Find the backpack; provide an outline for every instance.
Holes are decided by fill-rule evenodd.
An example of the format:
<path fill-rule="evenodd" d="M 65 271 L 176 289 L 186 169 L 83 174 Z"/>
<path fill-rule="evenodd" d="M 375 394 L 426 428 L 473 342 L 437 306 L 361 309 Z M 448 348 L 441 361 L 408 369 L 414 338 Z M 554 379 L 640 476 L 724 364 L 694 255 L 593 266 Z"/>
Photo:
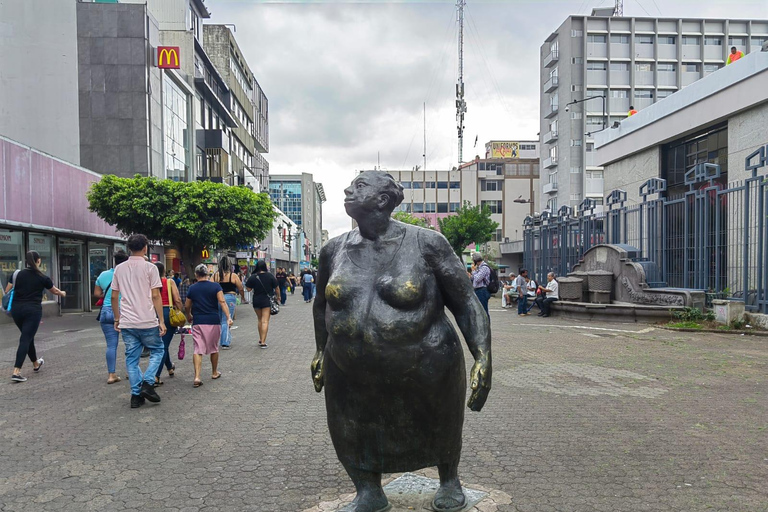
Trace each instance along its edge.
<path fill-rule="evenodd" d="M 496 270 L 488 265 L 490 272 L 489 282 L 487 286 L 487 289 L 490 294 L 496 294 L 499 290 L 499 281 L 498 276 Z"/>

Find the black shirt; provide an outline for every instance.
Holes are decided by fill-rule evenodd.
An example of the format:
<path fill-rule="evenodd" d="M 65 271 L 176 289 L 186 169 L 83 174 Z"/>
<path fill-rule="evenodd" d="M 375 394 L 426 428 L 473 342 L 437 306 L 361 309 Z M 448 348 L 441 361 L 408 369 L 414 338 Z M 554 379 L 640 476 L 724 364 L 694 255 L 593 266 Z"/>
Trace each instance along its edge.
<path fill-rule="evenodd" d="M 271 273 L 267 272 L 266 273 L 256 274 L 251 275 L 251 276 L 246 283 L 246 287 L 252 290 L 254 297 L 258 297 L 260 295 L 273 295 L 275 290 L 278 286 L 277 280 Z"/>
<path fill-rule="evenodd" d="M 276 273 L 276 275 L 277 281 L 281 287 L 286 285 L 287 283 L 287 275 L 284 271 L 280 271 Z"/>
<path fill-rule="evenodd" d="M 27 303 L 28 304 L 41 304 L 44 290 L 53 288 L 53 283 L 50 277 L 36 273 L 29 269 L 23 269 L 17 274 L 14 286 L 14 291 L 13 304 Z M 10 281 L 13 282 L 13 276 Z"/>

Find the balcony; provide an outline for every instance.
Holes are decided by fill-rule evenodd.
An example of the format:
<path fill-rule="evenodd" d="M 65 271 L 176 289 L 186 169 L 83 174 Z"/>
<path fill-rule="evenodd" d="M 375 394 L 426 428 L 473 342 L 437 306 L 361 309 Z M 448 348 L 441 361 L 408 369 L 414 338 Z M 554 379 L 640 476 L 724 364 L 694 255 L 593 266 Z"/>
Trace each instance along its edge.
<path fill-rule="evenodd" d="M 558 88 L 559 81 L 559 77 L 557 76 L 552 76 L 544 85 L 544 92 L 548 93 L 553 91 Z"/>
<path fill-rule="evenodd" d="M 555 183 L 548 183 L 543 186 L 542 191 L 545 194 L 552 194 L 557 192 L 558 188 L 556 181 Z"/>
<path fill-rule="evenodd" d="M 559 59 L 559 50 L 552 50 L 544 59 L 544 68 L 548 68 L 555 64 Z"/>
<path fill-rule="evenodd" d="M 551 118 L 558 114 L 559 107 L 558 105 L 551 105 L 549 111 L 546 113 L 545 118 Z"/>
<path fill-rule="evenodd" d="M 552 157 L 545 159 L 543 163 L 543 167 L 547 169 L 556 167 L 557 165 L 557 157 Z"/>
<path fill-rule="evenodd" d="M 225 153 L 230 153 L 230 143 L 228 134 L 224 130 L 218 129 L 203 129 L 205 130 L 198 129 L 196 132 L 196 142 L 197 146 L 206 149 L 222 149 Z"/>
<path fill-rule="evenodd" d="M 550 143 L 555 142 L 558 138 L 558 134 L 557 130 L 552 130 L 544 134 L 543 138 L 543 142 L 546 143 Z"/>

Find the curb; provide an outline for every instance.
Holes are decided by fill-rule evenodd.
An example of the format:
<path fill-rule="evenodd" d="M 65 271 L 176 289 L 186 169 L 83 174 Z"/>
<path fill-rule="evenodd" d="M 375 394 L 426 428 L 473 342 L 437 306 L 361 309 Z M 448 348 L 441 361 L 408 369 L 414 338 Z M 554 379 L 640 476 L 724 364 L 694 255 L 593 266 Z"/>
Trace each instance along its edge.
<path fill-rule="evenodd" d="M 744 335 L 748 335 L 760 337 L 768 337 L 768 331 L 764 331 L 738 330 L 740 331 L 732 330 L 706 329 L 678 328 L 663 326 L 656 326 L 659 328 L 665 330 L 679 332 L 704 333 L 717 333 L 721 334 Z"/>

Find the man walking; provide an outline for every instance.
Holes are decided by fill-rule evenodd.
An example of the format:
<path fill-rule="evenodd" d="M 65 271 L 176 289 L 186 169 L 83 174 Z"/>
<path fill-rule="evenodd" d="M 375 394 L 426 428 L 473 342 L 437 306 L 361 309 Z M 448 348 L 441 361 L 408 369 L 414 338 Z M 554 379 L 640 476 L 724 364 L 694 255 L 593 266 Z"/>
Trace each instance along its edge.
<path fill-rule="evenodd" d="M 476 295 L 480 301 L 486 313 L 490 319 L 488 304 L 490 298 L 490 294 L 487 288 L 491 278 L 490 268 L 487 263 L 484 262 L 481 254 L 475 251 L 472 255 L 473 264 L 471 268 L 471 277 L 474 290 Z"/>
<path fill-rule="evenodd" d="M 536 301 L 541 311 L 537 316 L 549 317 L 551 308 L 550 307 L 552 302 L 559 300 L 559 285 L 555 278 L 554 273 L 550 272 L 547 276 L 548 283 L 546 287 L 540 286 L 538 288 L 542 293 Z"/>
<path fill-rule="evenodd" d="M 125 346 L 126 365 L 131 387 L 131 408 L 141 407 L 145 401 L 160 402 L 160 398 L 154 388 L 155 376 L 164 356 L 164 346 L 161 338 L 166 332 L 164 321 L 161 293 L 162 284 L 157 267 L 146 259 L 149 243 L 146 235 L 134 234 L 127 239 L 127 247 L 131 253 L 129 259 L 115 268 L 112 284 L 112 301 L 114 313 L 115 329 L 122 333 Z M 149 362 L 146 370 L 143 374 L 139 365 L 140 357 L 143 347 L 150 350 Z"/>
<path fill-rule="evenodd" d="M 516 287 L 518 295 L 518 316 L 528 316 L 527 296 L 527 281 L 528 271 L 525 269 L 521 269 L 517 277 L 514 282 L 513 286 Z"/>

